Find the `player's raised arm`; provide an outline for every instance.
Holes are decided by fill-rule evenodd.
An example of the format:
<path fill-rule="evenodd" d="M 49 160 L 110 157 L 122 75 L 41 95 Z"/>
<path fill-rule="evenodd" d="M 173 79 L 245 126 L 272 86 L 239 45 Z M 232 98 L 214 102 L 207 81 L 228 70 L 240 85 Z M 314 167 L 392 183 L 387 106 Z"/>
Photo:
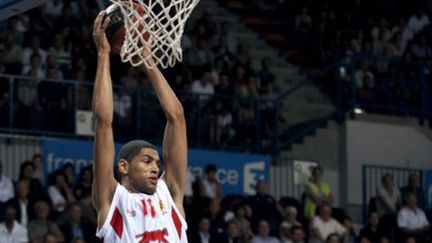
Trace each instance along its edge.
<path fill-rule="evenodd" d="M 163 141 L 163 159 L 165 167 L 165 172 L 164 179 L 169 188 L 177 208 L 182 211 L 183 216 L 184 215 L 183 208 L 184 187 L 187 169 L 187 148 L 186 125 L 182 104 L 178 99 L 168 83 L 157 67 L 149 69 L 142 65 L 142 68 L 145 72 L 158 97 L 159 101 L 167 119 L 167 123 L 165 129 Z"/>
<path fill-rule="evenodd" d="M 107 19 L 102 23 L 105 12 L 101 12 L 97 17 L 94 24 L 93 37 L 98 50 L 98 61 L 93 96 L 92 107 L 96 122 L 95 133 L 94 159 L 93 168 L 94 178 L 92 186 L 92 196 L 93 204 L 98 212 L 98 224 L 104 222 L 117 184 L 114 177 L 113 167 L 114 161 L 114 143 L 112 127 L 113 115 L 113 94 L 109 60 L 110 50 L 110 46 L 105 34 L 105 29 L 110 19 Z"/>

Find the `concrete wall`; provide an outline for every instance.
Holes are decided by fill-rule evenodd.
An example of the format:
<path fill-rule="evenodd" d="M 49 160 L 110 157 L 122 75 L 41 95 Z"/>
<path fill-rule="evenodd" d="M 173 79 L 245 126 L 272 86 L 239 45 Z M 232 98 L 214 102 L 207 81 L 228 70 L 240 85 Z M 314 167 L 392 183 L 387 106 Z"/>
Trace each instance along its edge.
<path fill-rule="evenodd" d="M 362 203 L 362 165 L 367 164 L 401 167 L 405 167 L 425 169 L 432 169 L 432 141 L 426 134 L 419 131 L 418 126 L 399 125 L 395 125 L 364 121 L 359 121 L 353 120 L 346 123 L 347 168 L 346 172 L 348 189 L 348 203 L 357 205 Z"/>

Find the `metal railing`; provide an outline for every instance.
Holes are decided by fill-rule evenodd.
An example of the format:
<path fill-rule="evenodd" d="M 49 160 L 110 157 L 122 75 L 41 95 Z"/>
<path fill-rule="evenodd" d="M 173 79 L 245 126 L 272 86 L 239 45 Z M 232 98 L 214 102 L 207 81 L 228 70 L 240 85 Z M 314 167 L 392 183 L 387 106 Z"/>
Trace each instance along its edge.
<path fill-rule="evenodd" d="M 368 209 L 369 203 L 371 199 L 377 196 L 377 192 L 378 188 L 382 185 L 382 177 L 387 174 L 391 174 L 393 177 L 393 183 L 396 188 L 400 188 L 408 185 L 408 179 L 411 174 L 418 174 L 421 184 L 424 185 L 424 175 L 429 171 L 425 170 L 416 168 L 409 168 L 385 166 L 371 165 L 362 165 L 362 182 L 363 204 L 363 218 L 365 223 L 367 219 Z"/>
<path fill-rule="evenodd" d="M 260 153 L 272 150 L 276 139 L 276 133 L 270 129 L 275 128 L 277 99 L 270 97 L 245 98 L 237 96 L 209 95 L 185 92 L 176 92 L 183 105 L 187 122 L 189 143 L 191 147 L 221 149 L 254 152 Z M 76 133 L 75 115 L 78 110 L 91 110 L 91 103 L 93 84 L 81 81 L 44 79 L 10 75 L 0 75 L 0 132 L 22 134 L 62 137 L 87 138 Z M 160 144 L 166 120 L 155 94 L 150 87 L 136 87 L 114 86 L 114 104 L 115 108 L 113 129 L 116 137 L 119 141 L 137 138 L 143 138 Z M 271 141 L 264 144 L 260 141 Z"/>

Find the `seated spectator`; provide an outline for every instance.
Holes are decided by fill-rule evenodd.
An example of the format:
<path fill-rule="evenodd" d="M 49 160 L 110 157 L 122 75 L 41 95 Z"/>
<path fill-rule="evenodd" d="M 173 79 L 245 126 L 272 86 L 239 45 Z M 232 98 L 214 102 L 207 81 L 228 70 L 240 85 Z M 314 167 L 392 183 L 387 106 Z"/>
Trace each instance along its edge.
<path fill-rule="evenodd" d="M 291 238 L 283 240 L 280 242 L 285 243 L 305 243 L 305 241 L 306 235 L 302 227 L 298 226 L 293 226 L 290 231 Z"/>
<path fill-rule="evenodd" d="M 91 195 L 91 188 L 93 175 L 90 167 L 86 167 L 81 170 L 81 171 L 78 184 L 77 185 L 74 189 L 74 194 L 76 198 L 78 200 L 86 197 L 90 195 Z"/>
<path fill-rule="evenodd" d="M 363 87 L 364 81 L 366 76 L 369 77 L 370 88 L 374 86 L 374 76 L 372 72 L 370 70 L 370 63 L 367 61 L 363 61 L 362 65 L 361 63 L 361 68 L 355 72 L 354 76 L 355 82 L 357 86 L 359 89 Z"/>
<path fill-rule="evenodd" d="M 322 167 L 318 166 L 313 169 L 312 174 L 312 180 L 305 186 L 305 190 L 304 215 L 307 219 L 311 220 L 315 217 L 317 207 L 324 204 L 331 205 L 334 203 L 334 198 L 331 192 L 329 184 L 323 180 L 323 176 L 324 172 Z"/>
<path fill-rule="evenodd" d="M 257 230 L 257 234 L 253 237 L 252 238 L 251 243 L 280 243 L 280 241 L 275 237 L 269 235 L 270 233 L 270 228 L 268 222 L 265 220 L 260 220 L 258 226 Z"/>
<path fill-rule="evenodd" d="M 62 171 L 58 170 L 50 174 L 50 178 L 48 188 L 48 194 L 51 200 L 54 210 L 58 211 L 59 212 L 63 212 L 67 204 L 75 202 L 75 198 L 73 194 L 67 184 L 65 176 Z"/>
<path fill-rule="evenodd" d="M 203 216 L 199 221 L 198 227 L 198 231 L 189 231 L 189 232 L 188 238 L 189 242 L 203 243 L 209 243 L 215 236 L 211 234 L 210 230 L 211 224 L 211 220 L 207 217 Z"/>
<path fill-rule="evenodd" d="M 29 196 L 29 182 L 26 180 L 21 179 L 17 182 L 16 187 L 16 194 L 14 198 L 11 199 L 6 203 L 14 206 L 16 210 L 16 217 L 18 222 L 26 228 L 29 222 L 29 221 L 33 219 L 33 214 L 34 202 L 31 197 L 30 199 Z"/>
<path fill-rule="evenodd" d="M 398 208 L 401 204 L 400 194 L 399 189 L 394 186 L 393 181 L 393 176 L 390 174 L 385 174 L 382 178 L 382 183 L 377 190 L 377 211 L 381 218 L 380 221 L 382 222 L 384 233 L 387 235 L 391 235 L 396 226 L 396 215 Z"/>
<path fill-rule="evenodd" d="M 31 45 L 23 50 L 22 57 L 22 64 L 26 65 L 30 65 L 32 57 L 33 56 L 38 56 L 40 59 L 40 61 L 36 67 L 37 68 L 42 68 L 42 64 L 47 62 L 46 61 L 47 53 L 40 46 L 40 40 L 39 36 L 35 35 L 34 34 L 31 38 Z"/>
<path fill-rule="evenodd" d="M 371 242 L 374 243 L 379 243 L 384 234 L 380 228 L 379 227 L 379 217 L 378 213 L 374 212 L 370 212 L 368 216 L 368 221 L 365 227 L 361 229 L 360 234 L 360 238 L 365 238 Z"/>
<path fill-rule="evenodd" d="M 417 242 L 429 242 L 430 238 L 428 236 L 430 228 L 430 225 L 423 210 L 417 207 L 417 199 L 415 194 L 408 194 L 406 199 L 407 205 L 400 210 L 398 214 L 397 220 L 397 224 L 403 238 L 406 239 L 413 237 L 415 238 Z"/>
<path fill-rule="evenodd" d="M 414 34 L 416 34 L 421 31 L 428 25 L 430 24 L 430 21 L 428 17 L 423 9 L 418 9 L 417 13 L 413 15 L 409 18 L 407 26 Z"/>
<path fill-rule="evenodd" d="M 43 163 L 42 156 L 41 154 L 34 154 L 32 160 L 32 162 L 35 167 L 35 171 L 33 177 L 34 178 L 39 180 L 42 185 L 45 185 L 45 175 Z"/>
<path fill-rule="evenodd" d="M 222 197 L 222 192 L 221 185 L 217 180 L 216 173 L 217 175 L 217 167 L 213 164 L 208 164 L 205 169 L 206 177 L 201 182 L 204 188 L 204 195 L 209 198 L 211 199 L 220 198 Z"/>
<path fill-rule="evenodd" d="M 50 232 L 49 232 L 43 236 L 43 243 L 59 243 L 62 241 L 59 241 L 56 235 L 57 234 L 54 234 Z"/>
<path fill-rule="evenodd" d="M 333 233 L 329 235 L 326 240 L 325 243 L 340 243 L 341 241 L 341 240 L 338 234 L 337 233 Z"/>
<path fill-rule="evenodd" d="M 331 234 L 335 233 L 341 238 L 346 238 L 348 234 L 346 230 L 339 222 L 332 218 L 331 213 L 332 215 L 332 208 L 328 205 L 324 204 L 320 206 L 318 215 L 314 217 L 310 225 L 310 231 L 311 229 L 310 238 L 310 243 L 324 243 Z"/>
<path fill-rule="evenodd" d="M 27 242 L 28 242 L 27 229 L 26 227 L 20 224 L 16 221 L 16 209 L 12 204 L 8 204 L 5 208 L 4 213 L 4 222 L 0 224 L 0 242 L 20 243 Z"/>
<path fill-rule="evenodd" d="M 14 188 L 11 179 L 4 175 L 3 174 L 3 163 L 4 162 L 0 161 L 0 204 L 1 206 L 5 204 L 8 200 L 14 197 Z"/>
<path fill-rule="evenodd" d="M 235 214 L 234 221 L 235 219 L 239 227 L 241 237 L 246 241 L 250 239 L 253 234 L 250 227 L 250 222 L 246 215 L 247 207 L 246 209 L 247 205 L 245 204 L 239 204 L 235 209 Z"/>
<path fill-rule="evenodd" d="M 283 223 L 281 224 L 285 224 L 288 228 L 288 231 L 290 231 L 292 227 L 297 226 L 301 227 L 302 225 L 298 220 L 297 215 L 298 217 L 298 213 L 296 208 L 292 206 L 287 206 L 284 210 L 284 216 Z"/>
<path fill-rule="evenodd" d="M 359 243 L 372 243 L 372 241 L 371 241 L 366 237 L 364 237 L 360 236 L 359 241 Z M 378 241 L 377 243 L 379 243 Z"/>
<path fill-rule="evenodd" d="M 264 180 L 258 180 L 256 187 L 256 196 L 251 196 L 248 200 L 253 212 L 252 225 L 256 225 L 262 220 L 264 220 L 266 225 L 269 225 L 272 233 L 277 234 L 279 227 L 280 217 L 279 213 L 277 209 L 277 204 L 275 200 L 272 196 L 267 193 L 266 189 L 266 185 Z"/>
<path fill-rule="evenodd" d="M 212 243 L 241 243 L 246 242 L 241 236 L 239 226 L 237 221 L 233 220 L 232 220 L 227 223 L 226 230 L 225 229 L 226 234 L 220 235 L 216 237 L 211 238 L 209 242 Z"/>
<path fill-rule="evenodd" d="M 75 182 L 76 184 L 75 178 L 74 165 L 71 163 L 66 163 L 63 168 L 63 172 L 66 177 L 66 183 L 67 183 L 69 188 L 72 189 L 75 187 Z"/>
<path fill-rule="evenodd" d="M 29 195 L 28 197 L 35 201 L 35 202 L 41 200 L 47 201 L 50 199 L 49 198 L 45 189 L 42 185 L 38 179 L 34 179 L 33 177 L 35 172 L 35 167 L 33 163 L 29 161 L 27 161 L 22 164 L 21 164 L 19 176 L 19 180 L 27 180 L 29 183 Z"/>
<path fill-rule="evenodd" d="M 343 225 L 347 231 L 348 235 L 348 242 L 345 243 L 357 243 L 358 241 L 358 237 L 355 231 L 352 220 L 349 216 L 346 216 L 343 222 Z"/>
<path fill-rule="evenodd" d="M 211 74 L 209 71 L 204 71 L 199 79 L 196 80 L 192 82 L 191 89 L 191 93 L 198 95 L 200 101 L 208 101 L 211 95 L 214 95 L 215 91 L 213 82 Z M 203 103 L 202 102 L 201 107 L 205 104 Z"/>
<path fill-rule="evenodd" d="M 64 237 L 57 225 L 53 222 L 48 219 L 50 209 L 48 203 L 44 201 L 38 201 L 35 205 L 34 209 L 36 218 L 30 222 L 28 226 L 28 230 L 29 238 L 31 242 L 42 242 L 44 236 L 48 233 L 54 234 L 56 239 L 61 242 L 64 241 Z"/>
<path fill-rule="evenodd" d="M 73 204 L 68 208 L 69 216 L 69 220 L 67 223 L 60 227 L 61 231 L 63 232 L 64 236 L 66 242 L 71 242 L 72 240 L 81 239 L 85 240 L 87 242 L 101 242 L 95 235 L 96 230 L 96 226 L 90 223 L 82 223 L 82 213 L 80 204 Z"/>
<path fill-rule="evenodd" d="M 413 173 L 412 175 L 411 173 L 408 179 L 408 185 L 404 187 L 403 186 L 400 190 L 401 197 L 403 201 L 403 206 L 406 206 L 406 201 L 408 194 L 415 194 L 417 199 L 417 204 L 419 208 L 424 209 L 425 205 L 425 194 L 421 186 L 420 179 L 418 174 Z"/>
<path fill-rule="evenodd" d="M 4 40 L 2 44 L 0 44 L 0 49 L 4 49 L 3 58 L 4 64 L 9 65 L 20 65 L 21 63 L 22 49 L 21 45 L 18 44 L 20 43 L 16 43 L 16 39 L 14 35 L 12 33 L 8 33 L 4 38 Z"/>
<path fill-rule="evenodd" d="M 45 68 L 42 67 L 42 63 L 40 55 L 35 53 L 30 58 L 30 63 L 24 66 L 22 70 L 22 75 L 38 78 L 44 78 L 46 74 L 46 72 Z"/>

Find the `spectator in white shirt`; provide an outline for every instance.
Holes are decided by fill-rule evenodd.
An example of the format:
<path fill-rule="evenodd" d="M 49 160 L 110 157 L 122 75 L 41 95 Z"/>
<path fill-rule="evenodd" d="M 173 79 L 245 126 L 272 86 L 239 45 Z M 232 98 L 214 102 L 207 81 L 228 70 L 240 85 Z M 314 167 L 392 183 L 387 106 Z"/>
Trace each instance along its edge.
<path fill-rule="evenodd" d="M 208 164 L 205 169 L 206 177 L 201 183 L 204 188 L 204 196 L 210 198 L 210 199 L 221 198 L 222 194 L 221 188 L 221 184 L 217 181 L 216 173 L 217 175 L 217 167 L 213 164 Z"/>
<path fill-rule="evenodd" d="M 414 34 L 415 34 L 423 30 L 426 26 L 430 24 L 430 21 L 428 17 L 425 13 L 423 9 L 419 9 L 417 13 L 417 14 L 411 16 L 408 21 L 408 29 L 409 27 Z"/>
<path fill-rule="evenodd" d="M 265 220 L 261 220 L 258 225 L 257 234 L 252 238 L 251 243 L 280 243 L 279 239 L 275 238 L 277 237 L 269 236 L 270 230 L 270 228 L 268 222 Z"/>
<path fill-rule="evenodd" d="M 204 71 L 200 79 L 193 81 L 191 88 L 191 92 L 195 94 L 199 95 L 199 100 L 201 101 L 205 101 L 209 99 L 211 95 L 214 95 L 215 91 L 211 73 L 207 71 Z"/>
<path fill-rule="evenodd" d="M 405 239 L 406 238 L 412 237 L 416 238 L 417 242 L 430 242 L 427 235 L 430 229 L 430 225 L 423 210 L 417 207 L 417 199 L 415 194 L 411 193 L 407 195 L 406 201 L 407 205 L 400 210 L 398 214 L 397 220 L 397 224 L 400 231 Z"/>
<path fill-rule="evenodd" d="M 8 201 L 10 199 L 14 197 L 14 188 L 11 179 L 6 176 L 3 175 L 3 164 L 0 160 L 0 203 L 4 203 Z"/>
<path fill-rule="evenodd" d="M 66 182 L 66 177 L 63 172 L 59 170 L 59 171 L 54 172 L 51 176 L 48 189 L 48 194 L 50 198 L 53 205 L 53 207 L 56 211 L 63 212 L 67 204 L 75 202 L 75 198 L 67 183 Z"/>
<path fill-rule="evenodd" d="M 331 213 L 332 215 L 332 210 L 330 206 L 324 204 L 320 206 L 319 211 L 319 215 L 315 217 L 312 221 L 310 226 L 311 232 L 309 243 L 322 243 L 326 241 L 326 240 L 331 234 L 336 233 L 338 234 L 340 238 L 346 238 L 347 234 L 346 230 L 339 222 L 332 218 Z"/>
<path fill-rule="evenodd" d="M 7 201 L 14 197 L 14 190 L 12 182 L 8 177 L 3 175 L 3 164 L 1 160 L 0 162 L 0 221 L 4 220 L 3 219 L 3 214 L 1 214 Z"/>
<path fill-rule="evenodd" d="M 0 226 L 0 242 L 3 243 L 21 243 L 28 242 L 27 229 L 16 221 L 16 210 L 14 206 L 10 204 L 6 205 L 4 213 L 5 213 L 5 222 L 1 223 Z"/>
<path fill-rule="evenodd" d="M 40 40 L 38 36 L 37 35 L 33 35 L 31 39 L 31 46 L 27 47 L 23 50 L 22 57 L 22 64 L 27 65 L 29 65 L 31 60 L 31 57 L 34 55 L 38 55 L 41 59 L 40 67 L 38 68 L 42 68 L 42 64 L 46 63 L 46 59 L 47 55 L 46 51 L 41 48 L 40 45 Z"/>

